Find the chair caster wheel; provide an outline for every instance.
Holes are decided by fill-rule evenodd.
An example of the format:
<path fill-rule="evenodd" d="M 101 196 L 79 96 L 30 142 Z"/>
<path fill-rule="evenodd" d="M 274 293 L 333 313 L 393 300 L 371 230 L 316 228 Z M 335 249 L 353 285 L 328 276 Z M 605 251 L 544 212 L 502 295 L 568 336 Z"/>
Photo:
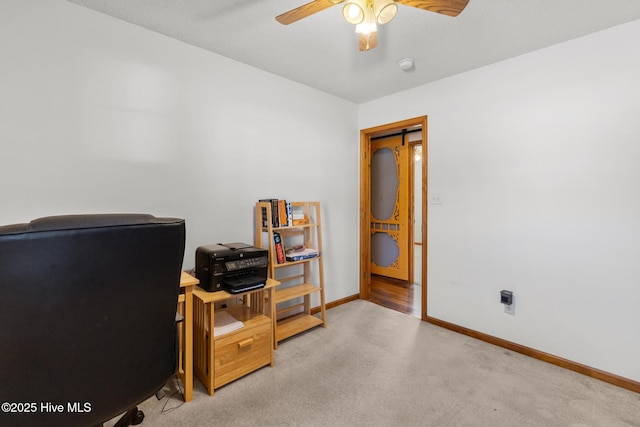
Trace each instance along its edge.
<path fill-rule="evenodd" d="M 139 410 L 135 415 L 133 421 L 132 419 L 131 425 L 137 425 L 142 423 L 143 421 L 145 416 L 143 412 Z"/>
<path fill-rule="evenodd" d="M 126 412 L 118 421 L 113 427 L 124 427 L 132 425 L 137 425 L 143 422 L 144 417 L 144 413 L 136 407 L 134 407 Z"/>

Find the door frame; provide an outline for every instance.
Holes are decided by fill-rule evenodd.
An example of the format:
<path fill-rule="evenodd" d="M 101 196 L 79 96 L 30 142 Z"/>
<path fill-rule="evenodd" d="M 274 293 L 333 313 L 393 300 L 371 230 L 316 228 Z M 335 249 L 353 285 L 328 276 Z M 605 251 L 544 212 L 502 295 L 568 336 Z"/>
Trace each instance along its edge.
<path fill-rule="evenodd" d="M 371 166 L 371 138 L 377 136 L 413 129 L 420 127 L 422 136 L 422 220 L 422 257 L 421 288 L 422 292 L 421 299 L 421 319 L 426 321 L 427 315 L 427 228 L 427 174 L 428 170 L 427 115 L 360 130 L 360 260 L 360 299 L 369 300 L 371 292 L 371 266 L 370 221 L 371 223 L 370 200 L 371 182 L 370 178 Z M 404 185 L 410 185 L 409 181 Z"/>

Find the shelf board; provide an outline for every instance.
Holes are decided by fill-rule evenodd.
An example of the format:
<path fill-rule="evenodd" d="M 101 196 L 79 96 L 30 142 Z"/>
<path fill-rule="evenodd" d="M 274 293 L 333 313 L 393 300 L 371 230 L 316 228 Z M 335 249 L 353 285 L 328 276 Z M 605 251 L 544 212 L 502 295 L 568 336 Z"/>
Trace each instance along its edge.
<path fill-rule="evenodd" d="M 248 307 L 239 306 L 215 311 L 226 311 L 233 317 L 243 323 L 243 327 L 214 337 L 214 341 L 229 337 L 229 336 L 261 325 L 267 324 L 271 325 L 272 319 L 263 314 L 259 313 L 253 309 Z"/>
<path fill-rule="evenodd" d="M 263 288 L 255 289 L 248 291 L 236 294 L 232 294 L 224 290 L 214 291 L 207 291 L 198 286 L 195 286 L 193 292 L 194 296 L 196 296 L 204 303 L 209 303 L 223 301 L 235 297 L 240 297 L 268 289 L 275 286 L 277 286 L 281 283 L 270 278 L 267 278 L 265 286 Z"/>
<path fill-rule="evenodd" d="M 316 256 L 296 261 L 286 261 L 282 263 L 276 263 L 275 262 L 274 267 L 278 268 L 281 267 L 293 266 L 291 265 L 301 264 L 315 260 L 319 259 L 321 257 L 321 253 Z"/>
<path fill-rule="evenodd" d="M 304 331 L 324 324 L 323 320 L 314 316 L 302 313 L 278 321 L 276 329 L 276 342 L 278 342 Z"/>
<path fill-rule="evenodd" d="M 302 229 L 309 228 L 317 227 L 320 225 L 316 223 L 308 223 L 306 224 L 299 224 L 287 226 L 280 226 L 276 227 L 272 226 L 271 229 L 274 231 L 282 231 L 287 232 L 285 231 L 300 232 L 304 230 Z M 262 226 L 262 231 L 267 233 L 268 229 L 268 226 Z"/>
<path fill-rule="evenodd" d="M 266 321 L 271 321 L 268 317 L 252 308 L 244 306 L 237 306 L 220 310 L 216 310 L 216 312 L 221 311 L 227 311 L 231 316 L 245 324 L 245 326 L 252 327 L 262 323 Z"/>
<path fill-rule="evenodd" d="M 276 304 L 296 298 L 311 294 L 320 291 L 321 289 L 320 287 L 306 283 L 301 284 L 281 289 L 276 288 L 275 293 L 275 302 Z"/>

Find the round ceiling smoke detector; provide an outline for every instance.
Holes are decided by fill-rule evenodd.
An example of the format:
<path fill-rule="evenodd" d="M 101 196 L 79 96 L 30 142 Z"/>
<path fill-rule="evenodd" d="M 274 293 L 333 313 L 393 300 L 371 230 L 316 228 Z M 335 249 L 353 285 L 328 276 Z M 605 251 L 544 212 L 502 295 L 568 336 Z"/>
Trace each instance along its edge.
<path fill-rule="evenodd" d="M 403 71 L 407 71 L 411 70 L 414 66 L 414 60 L 411 58 L 403 58 L 398 61 L 399 66 Z"/>

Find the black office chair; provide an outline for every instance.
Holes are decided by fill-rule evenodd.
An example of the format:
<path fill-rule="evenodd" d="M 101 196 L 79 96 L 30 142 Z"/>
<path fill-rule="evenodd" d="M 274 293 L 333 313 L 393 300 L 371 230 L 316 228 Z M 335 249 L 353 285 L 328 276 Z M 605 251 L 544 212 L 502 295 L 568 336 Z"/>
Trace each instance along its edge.
<path fill-rule="evenodd" d="M 135 406 L 155 394 L 176 371 L 176 309 L 185 240 L 185 225 L 182 219 L 160 218 L 139 214 L 101 214 L 48 217 L 21 224 L 0 227 L 0 405 L 0 425 L 49 425 L 80 426 L 99 425 L 127 411 L 124 421 L 134 423 L 144 418 Z"/>

